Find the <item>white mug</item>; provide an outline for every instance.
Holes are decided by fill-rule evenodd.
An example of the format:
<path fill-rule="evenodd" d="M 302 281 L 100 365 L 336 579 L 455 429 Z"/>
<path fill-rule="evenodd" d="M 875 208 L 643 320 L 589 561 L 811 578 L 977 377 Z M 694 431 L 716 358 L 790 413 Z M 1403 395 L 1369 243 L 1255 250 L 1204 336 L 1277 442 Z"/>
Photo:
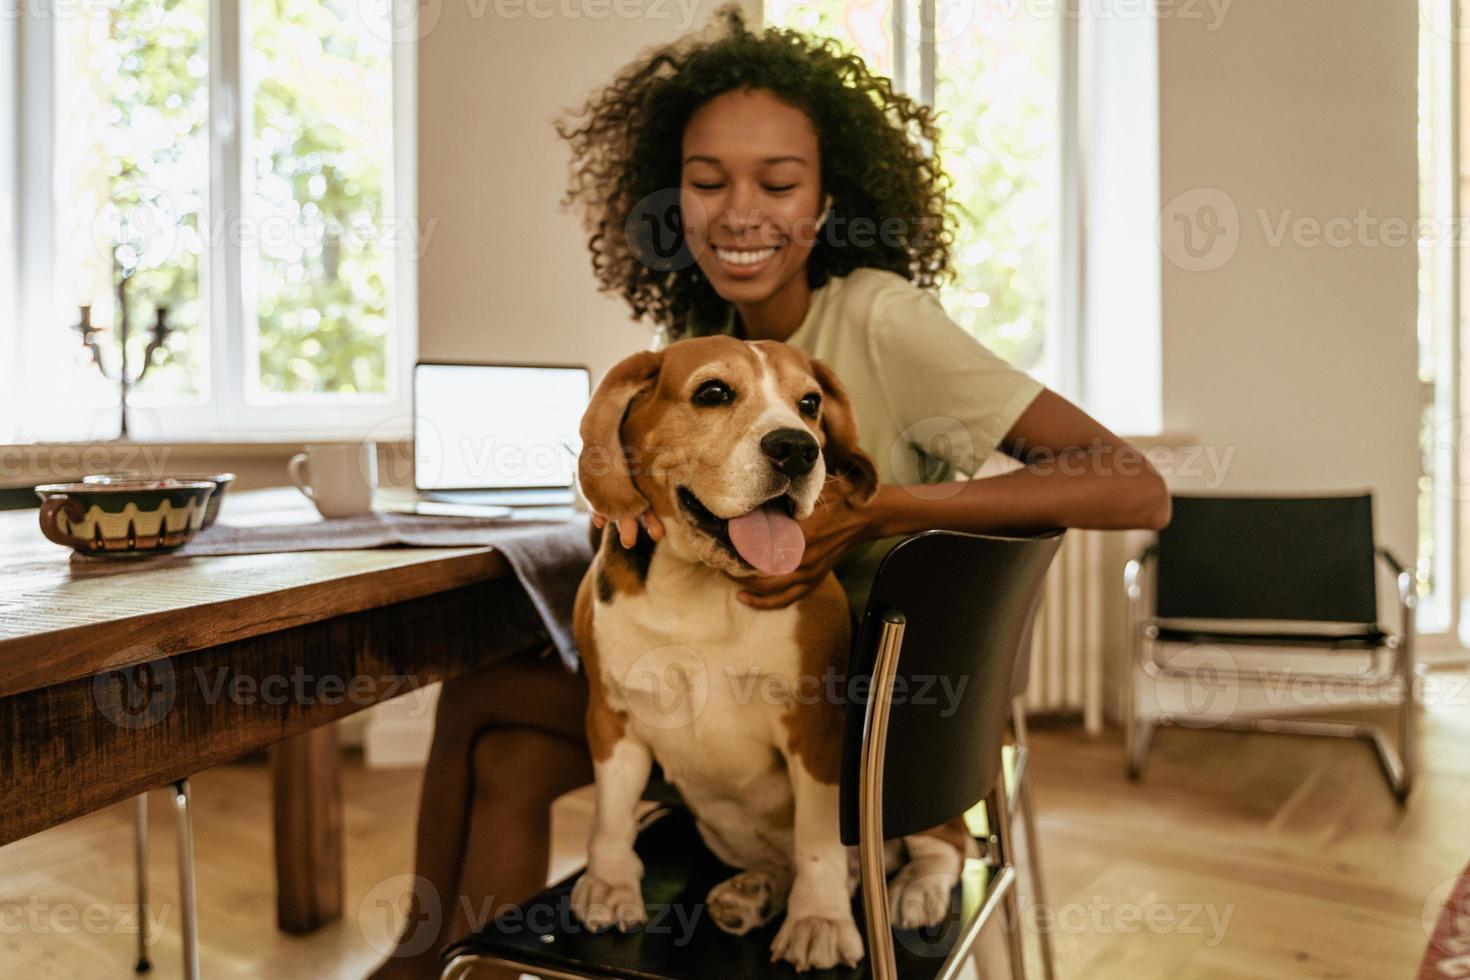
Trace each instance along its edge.
<path fill-rule="evenodd" d="M 306 445 L 305 452 L 293 456 L 288 465 L 288 472 L 293 483 L 313 503 L 324 518 L 350 517 L 372 512 L 373 491 L 377 482 L 376 466 L 377 456 L 375 444 L 370 443 Z"/>

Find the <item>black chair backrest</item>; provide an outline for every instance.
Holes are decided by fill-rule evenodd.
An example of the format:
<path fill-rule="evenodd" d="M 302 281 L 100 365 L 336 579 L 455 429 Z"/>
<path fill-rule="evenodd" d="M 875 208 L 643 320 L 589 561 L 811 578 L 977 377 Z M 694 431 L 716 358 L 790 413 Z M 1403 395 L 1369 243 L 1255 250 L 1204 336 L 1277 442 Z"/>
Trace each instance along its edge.
<path fill-rule="evenodd" d="M 1048 567 L 1063 538 L 1060 531 L 1027 539 L 930 530 L 901 541 L 886 554 L 877 572 L 849 669 L 849 681 L 872 679 L 884 613 L 901 612 L 906 621 L 897 671 L 884 762 L 883 835 L 891 839 L 939 826 L 969 809 L 991 791 L 1000 776 L 1001 745 L 1009 714 L 1012 673 Z M 860 789 L 859 771 L 867 689 L 850 683 L 846 711 L 841 789 L 842 840 L 850 845 L 858 842 Z"/>
<path fill-rule="evenodd" d="M 1044 597 L 1045 589 L 1044 585 L 1037 590 L 1023 633 L 1011 682 L 1010 692 L 1013 699 L 1024 695 L 1028 691 L 1033 656 L 1036 619 Z"/>
<path fill-rule="evenodd" d="M 1377 623 L 1375 552 L 1371 494 L 1348 496 L 1309 496 L 1278 498 L 1223 496 L 1174 496 L 1172 522 L 1157 535 L 1156 613 L 1161 618 L 1236 619 Z"/>

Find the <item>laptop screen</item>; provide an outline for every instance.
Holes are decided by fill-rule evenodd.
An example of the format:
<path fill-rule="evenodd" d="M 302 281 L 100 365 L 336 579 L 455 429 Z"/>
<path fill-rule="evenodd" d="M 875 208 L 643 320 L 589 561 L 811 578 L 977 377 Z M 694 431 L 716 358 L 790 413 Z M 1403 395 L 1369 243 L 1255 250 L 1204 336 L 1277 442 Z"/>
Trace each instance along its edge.
<path fill-rule="evenodd" d="M 571 487 L 573 481 L 580 421 L 590 398 L 590 374 L 586 368 L 527 365 L 483 365 L 418 363 L 414 372 L 414 425 L 415 487 L 420 490 L 473 490 Z"/>

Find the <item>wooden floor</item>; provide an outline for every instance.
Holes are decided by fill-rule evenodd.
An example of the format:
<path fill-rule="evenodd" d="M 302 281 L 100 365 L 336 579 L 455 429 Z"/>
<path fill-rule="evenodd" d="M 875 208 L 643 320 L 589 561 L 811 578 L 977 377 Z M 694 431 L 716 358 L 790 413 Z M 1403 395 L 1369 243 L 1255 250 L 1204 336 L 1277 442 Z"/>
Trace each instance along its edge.
<path fill-rule="evenodd" d="M 1437 905 L 1430 896 L 1470 860 L 1470 689 L 1424 712 L 1423 775 L 1408 809 L 1395 807 L 1365 746 L 1329 740 L 1177 730 L 1161 732 L 1144 782 L 1135 786 L 1123 779 L 1117 734 L 1093 741 L 1072 728 L 1038 728 L 1033 732 L 1035 785 L 1061 976 L 1081 980 L 1302 980 L 1384 980 L 1414 976 Z M 380 900 L 396 892 L 409 869 L 418 773 L 366 770 L 355 760 L 344 773 L 348 859 L 345 921 L 304 940 L 281 935 L 274 928 L 267 768 L 245 763 L 201 773 L 193 780 L 203 969 L 206 978 L 358 978 L 375 960 L 384 929 Z M 31 979 L 129 977 L 136 943 L 131 867 L 131 809 L 122 805 L 0 849 L 0 976 Z M 173 824 L 165 793 L 154 793 L 151 818 L 153 906 L 167 916 L 153 950 L 156 978 L 179 976 Z M 560 862 L 574 862 L 583 833 L 573 814 L 558 833 Z"/>

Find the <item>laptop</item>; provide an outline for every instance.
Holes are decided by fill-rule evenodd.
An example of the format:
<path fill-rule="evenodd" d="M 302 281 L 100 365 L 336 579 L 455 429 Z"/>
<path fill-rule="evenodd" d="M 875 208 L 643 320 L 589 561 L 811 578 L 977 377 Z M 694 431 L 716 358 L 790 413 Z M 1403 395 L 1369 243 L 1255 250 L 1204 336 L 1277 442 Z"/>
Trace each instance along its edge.
<path fill-rule="evenodd" d="M 413 389 L 415 513 L 485 516 L 511 508 L 573 506 L 575 496 L 573 485 L 579 441 L 578 428 L 590 397 L 590 372 L 586 367 L 562 365 L 419 362 L 414 368 Z"/>

